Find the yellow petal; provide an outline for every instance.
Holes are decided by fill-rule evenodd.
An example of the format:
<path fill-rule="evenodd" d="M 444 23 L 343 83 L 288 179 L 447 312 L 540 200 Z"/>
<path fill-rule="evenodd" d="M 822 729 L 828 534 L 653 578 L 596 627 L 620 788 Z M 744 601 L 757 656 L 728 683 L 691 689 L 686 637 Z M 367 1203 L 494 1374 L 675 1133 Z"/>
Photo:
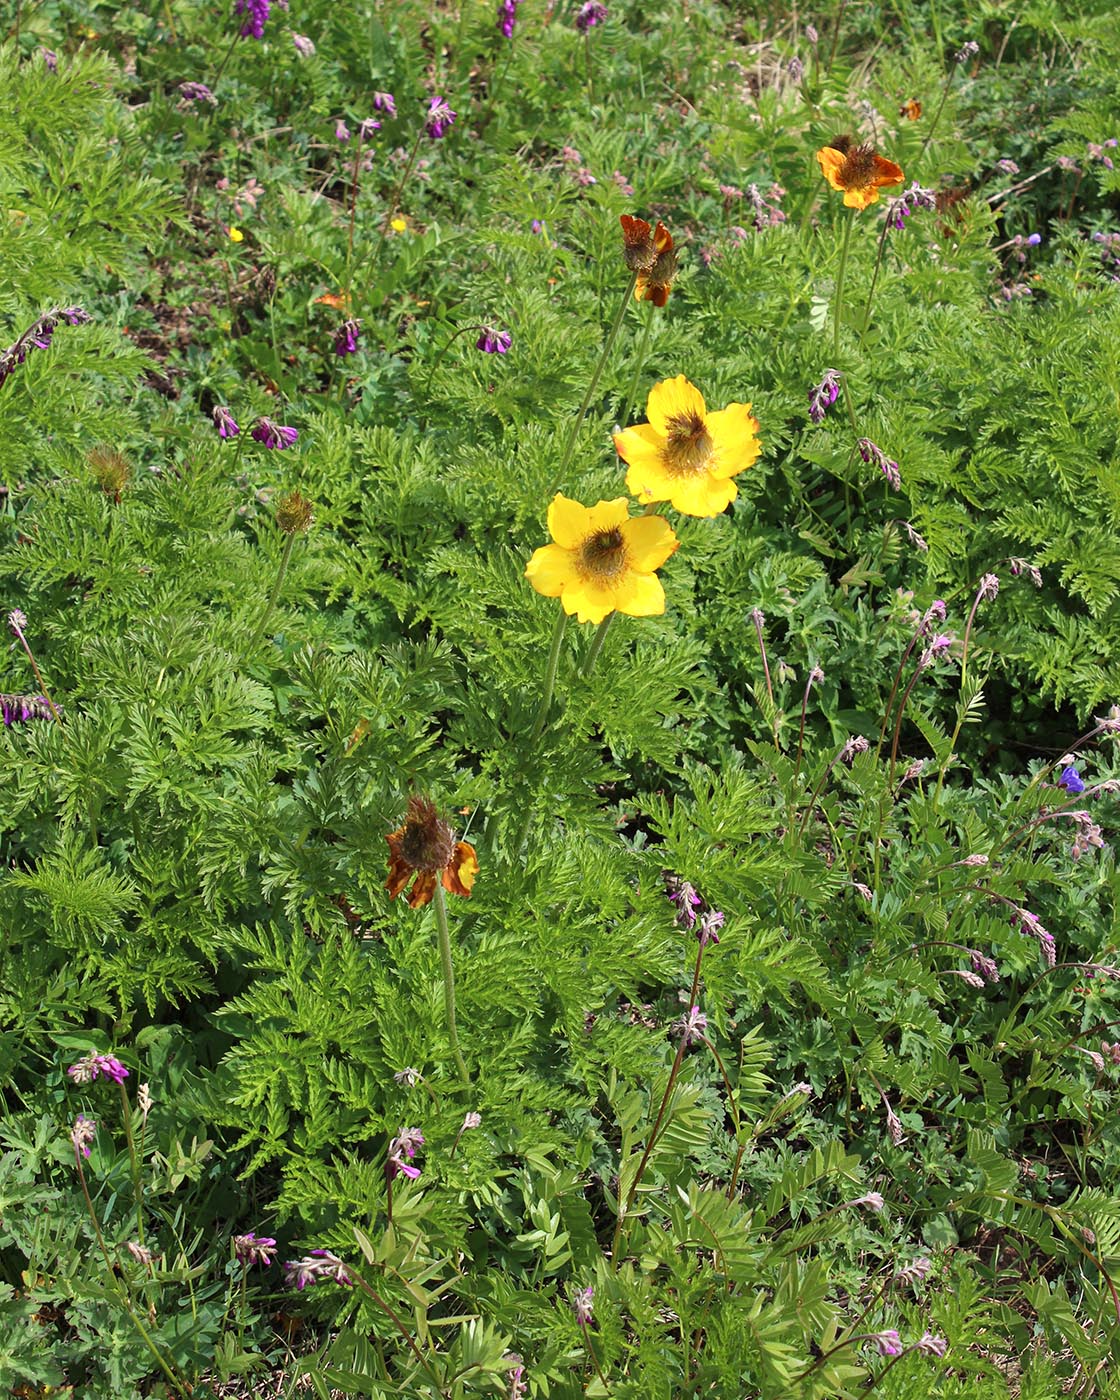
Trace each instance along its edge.
<path fill-rule="evenodd" d="M 230 240 L 236 243 L 242 242 L 244 238 L 244 234 L 237 226 L 229 226 L 228 233 Z"/>
<path fill-rule="evenodd" d="M 681 375 L 673 379 L 661 381 L 653 386 L 647 399 L 647 416 L 650 425 L 662 436 L 667 436 L 670 420 L 697 414 L 703 419 L 706 412 L 704 399 L 697 388 L 689 382 L 685 376 Z"/>
<path fill-rule="evenodd" d="M 651 573 L 630 573 L 616 591 L 616 606 L 618 611 L 631 616 L 649 616 L 662 614 L 665 610 L 665 596 L 663 587 L 657 576 Z"/>
<path fill-rule="evenodd" d="M 679 546 L 679 541 L 668 522 L 658 515 L 638 516 L 626 522 L 620 529 L 626 546 L 629 569 L 642 573 L 649 573 L 661 566 Z"/>
<path fill-rule="evenodd" d="M 619 528 L 629 518 L 629 500 L 625 497 L 619 497 L 608 501 L 601 501 L 588 510 L 588 534 Z"/>
<path fill-rule="evenodd" d="M 759 425 L 751 413 L 751 404 L 731 403 L 724 409 L 708 415 L 707 428 L 713 444 L 713 459 L 709 468 L 711 475 L 721 479 L 733 476 L 751 466 L 760 455 L 761 445 L 756 435 Z"/>
<path fill-rule="evenodd" d="M 559 597 L 568 585 L 578 580 L 573 553 L 552 543 L 537 549 L 526 564 L 525 575 L 538 593 L 548 597 Z"/>
<path fill-rule="evenodd" d="M 626 479 L 627 489 L 643 504 L 669 500 L 672 493 L 675 479 L 670 475 L 659 458 L 631 465 L 627 472 Z"/>
<path fill-rule="evenodd" d="M 580 503 L 557 493 L 549 507 L 548 514 L 548 528 L 553 540 L 564 549 L 576 549 L 592 530 L 590 523 L 590 511 Z"/>
<path fill-rule="evenodd" d="M 630 427 L 615 434 L 613 438 L 617 453 L 628 463 L 632 465 L 660 460 L 661 454 L 666 444 L 666 440 L 649 422 Z"/>
<path fill-rule="evenodd" d="M 570 615 L 575 614 L 579 622 L 600 623 L 616 607 L 615 590 L 589 580 L 578 580 L 570 587 L 566 587 L 561 597 L 563 609 Z"/>
<path fill-rule="evenodd" d="M 843 202 L 845 206 L 859 210 L 866 209 L 869 205 L 878 201 L 879 197 L 879 188 L 872 185 L 845 190 Z"/>
<path fill-rule="evenodd" d="M 703 518 L 709 518 L 722 513 L 739 492 L 734 480 L 718 479 L 709 472 L 696 477 L 676 479 L 672 492 L 668 498 L 675 509 L 682 514 Z"/>

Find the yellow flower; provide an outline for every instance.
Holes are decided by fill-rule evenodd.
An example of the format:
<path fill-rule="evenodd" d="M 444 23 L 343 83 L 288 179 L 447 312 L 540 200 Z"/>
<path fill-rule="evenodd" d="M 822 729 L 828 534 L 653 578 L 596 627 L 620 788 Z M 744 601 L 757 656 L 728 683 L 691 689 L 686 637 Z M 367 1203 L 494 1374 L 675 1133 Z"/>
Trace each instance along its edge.
<path fill-rule="evenodd" d="M 395 232 L 400 233 L 407 231 L 408 225 L 406 219 L 398 216 L 393 219 L 390 226 Z"/>
<path fill-rule="evenodd" d="M 228 235 L 231 241 L 235 243 L 239 243 L 244 240 L 244 233 L 238 227 L 230 225 L 228 231 Z"/>
<path fill-rule="evenodd" d="M 622 430 L 613 437 L 617 451 L 628 464 L 626 486 L 641 502 L 668 501 L 683 514 L 708 518 L 722 512 L 738 493 L 733 477 L 752 465 L 762 452 L 757 436 L 758 422 L 751 414 L 751 404 L 732 403 L 720 411 L 708 412 L 701 392 L 682 375 L 653 385 L 647 400 L 647 422 Z"/>
<path fill-rule="evenodd" d="M 856 145 L 850 136 L 838 136 L 828 145 L 817 151 L 816 156 L 822 173 L 832 188 L 844 192 L 844 206 L 862 210 L 879 200 L 879 187 L 900 184 L 904 178 L 903 170 L 895 163 L 877 154 L 870 144 Z"/>
<path fill-rule="evenodd" d="M 601 623 L 613 610 L 633 616 L 659 615 L 665 611 L 665 592 L 655 572 L 680 545 L 669 523 L 656 514 L 630 518 L 628 501 L 622 497 L 587 507 L 558 493 L 548 509 L 548 528 L 554 542 L 535 550 L 524 571 L 535 590 L 545 596 L 559 598 L 566 614 L 575 614 L 580 622 Z"/>

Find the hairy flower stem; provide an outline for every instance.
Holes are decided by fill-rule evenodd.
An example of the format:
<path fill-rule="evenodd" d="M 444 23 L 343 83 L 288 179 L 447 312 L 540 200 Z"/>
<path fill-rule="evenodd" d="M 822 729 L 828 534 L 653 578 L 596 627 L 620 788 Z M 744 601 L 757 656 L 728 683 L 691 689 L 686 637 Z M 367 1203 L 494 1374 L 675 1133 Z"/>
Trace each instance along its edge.
<path fill-rule="evenodd" d="M 438 1377 L 433 1371 L 408 1330 L 395 1312 L 366 1281 L 357 1271 L 350 1271 L 349 1275 L 357 1285 L 390 1320 L 405 1341 L 428 1380 L 436 1396 L 444 1397 L 446 1393 Z"/>
<path fill-rule="evenodd" d="M 425 131 L 425 126 L 422 124 L 417 134 L 403 173 L 394 190 L 380 230 L 378 241 L 374 250 L 372 261 L 375 266 L 378 264 L 392 220 L 396 213 L 401 194 L 414 166 Z"/>
<path fill-rule="evenodd" d="M 967 621 L 963 637 L 961 667 L 960 692 L 961 699 L 958 703 L 956 720 L 946 756 L 939 770 L 937 786 L 934 795 L 934 803 L 939 800 L 947 770 L 954 754 L 956 745 L 964 720 L 965 711 L 962 704 L 966 685 L 968 656 L 973 624 L 980 603 L 985 595 L 984 587 L 982 583 L 976 594 Z"/>
<path fill-rule="evenodd" d="M 74 1151 L 76 1168 L 81 1190 L 100 1250 L 105 1261 L 109 1291 L 115 1293 L 145 1345 L 175 1391 L 186 1400 L 190 1400 L 192 1392 L 154 1343 L 150 1335 L 137 1316 L 127 1295 L 118 1280 L 90 1194 L 83 1167 L 80 1150 L 75 1144 Z"/>
<path fill-rule="evenodd" d="M 360 169 L 360 160 L 363 143 L 362 130 L 359 126 L 351 175 L 350 192 L 349 222 L 345 281 L 344 290 L 344 310 L 347 315 L 351 314 L 350 299 L 353 251 L 356 216 L 356 207 L 359 191 Z"/>
<path fill-rule="evenodd" d="M 925 138 L 916 161 L 920 162 L 929 146 L 934 134 L 946 102 L 948 94 L 958 63 L 957 57 L 955 55 L 944 83 L 939 103 L 926 134 Z"/>
<path fill-rule="evenodd" d="M 879 757 L 893 710 L 894 702 L 905 667 L 910 656 L 919 639 L 923 636 L 926 625 L 924 619 L 912 636 L 901 658 L 895 674 L 887 705 L 885 709 L 875 753 L 876 761 Z"/>
<path fill-rule="evenodd" d="M 136 1212 L 138 1244 L 144 1246 L 143 1197 L 141 1178 L 141 1164 L 137 1152 L 132 1130 L 131 1113 L 127 1092 L 122 1081 L 119 1086 L 122 1104 L 122 1116 L 129 1156 Z"/>
<path fill-rule="evenodd" d="M 246 648 L 250 652 L 257 646 L 264 634 L 266 626 L 271 617 L 278 599 L 289 563 L 296 536 L 290 533 L 286 538 L 277 574 L 263 614 Z"/>
<path fill-rule="evenodd" d="M 461 327 L 453 333 L 437 352 L 424 386 L 423 395 L 424 399 L 428 397 L 434 377 L 446 353 L 458 338 L 469 331 L 479 330 L 481 326 L 472 323 Z"/>
<path fill-rule="evenodd" d="M 908 701 L 915 684 L 925 668 L 919 663 L 906 688 L 899 706 L 893 735 L 888 776 L 888 788 L 893 786 L 901 726 Z"/>
<path fill-rule="evenodd" d="M 221 78 L 231 57 L 242 37 L 238 31 L 234 36 L 222 59 L 216 72 L 209 85 L 212 90 L 216 89 Z"/>
<path fill-rule="evenodd" d="M 457 1030 L 454 982 L 450 938 L 445 897 L 442 884 L 436 879 L 434 903 L 443 982 L 445 1017 L 449 1041 L 461 1081 L 464 1086 L 469 1086 L 470 1078 L 460 1049 Z"/>
<path fill-rule="evenodd" d="M 608 632 L 617 614 L 612 610 L 599 625 L 580 670 L 581 677 L 586 678 L 590 676 L 601 652 Z"/>
<path fill-rule="evenodd" d="M 862 351 L 864 341 L 869 324 L 873 300 L 882 263 L 887 238 L 890 226 L 889 220 L 885 219 L 878 243 L 877 253 L 870 286 L 863 314 L 859 335 L 859 346 Z"/>
<path fill-rule="evenodd" d="M 557 619 L 554 629 L 546 668 L 541 700 L 535 720 L 527 742 L 530 748 L 535 744 L 543 732 L 553 697 L 562 642 L 567 626 L 568 614 L 559 606 Z"/>
<path fill-rule="evenodd" d="M 25 652 L 31 666 L 41 693 L 47 704 L 55 721 L 61 726 L 62 722 L 61 716 L 49 694 L 33 654 L 21 627 L 10 621 L 11 629 Z"/>
<path fill-rule="evenodd" d="M 855 211 L 851 211 L 846 221 L 834 293 L 833 344 L 833 358 L 837 359 L 839 352 L 841 319 L 846 268 L 853 227 L 855 220 Z"/>
<path fill-rule="evenodd" d="M 806 823 L 836 763 L 844 749 L 840 748 L 826 768 L 811 795 L 808 803 L 799 821 L 797 834 L 799 838 L 803 833 Z"/>
<path fill-rule="evenodd" d="M 637 392 L 639 380 L 645 363 L 655 310 L 651 303 L 644 323 L 642 333 L 636 355 L 634 372 L 619 420 L 624 429 L 628 424 Z"/>
<path fill-rule="evenodd" d="M 619 1251 L 623 1224 L 634 1202 L 644 1173 L 654 1149 L 669 1102 L 678 1077 L 685 1050 L 689 1041 L 689 1033 L 687 1028 L 682 1032 L 668 1080 L 646 1146 L 624 1203 L 621 1202 L 621 1182 L 620 1187 L 620 1205 L 617 1217 L 611 1253 L 613 1266 L 617 1272 L 619 1262 Z M 690 1008 L 696 1005 L 705 943 L 700 940 L 698 948 L 692 984 L 687 1004 Z"/>
<path fill-rule="evenodd" d="M 907 1347 L 891 1359 L 878 1375 L 871 1379 L 865 1387 L 864 1394 L 868 1394 L 875 1389 L 888 1373 L 901 1361 L 908 1355 L 918 1349 L 919 1344 L 915 1343 Z"/>
<path fill-rule="evenodd" d="M 601 1368 L 590 1334 L 588 1324 L 580 1323 L 586 1346 L 599 1379 L 605 1391 L 609 1392 L 609 1386 Z"/>
<path fill-rule="evenodd" d="M 776 703 L 774 697 L 766 647 L 762 624 L 762 618 L 758 609 L 753 609 L 751 616 L 756 632 L 758 640 L 766 685 L 767 693 L 771 709 L 770 722 L 776 750 L 780 753 L 779 727 Z"/>
<path fill-rule="evenodd" d="M 552 496 L 561 485 L 582 423 L 604 368 L 612 351 L 636 285 L 637 273 L 632 273 L 599 358 L 562 450 L 559 465 L 552 485 L 546 495 Z"/>

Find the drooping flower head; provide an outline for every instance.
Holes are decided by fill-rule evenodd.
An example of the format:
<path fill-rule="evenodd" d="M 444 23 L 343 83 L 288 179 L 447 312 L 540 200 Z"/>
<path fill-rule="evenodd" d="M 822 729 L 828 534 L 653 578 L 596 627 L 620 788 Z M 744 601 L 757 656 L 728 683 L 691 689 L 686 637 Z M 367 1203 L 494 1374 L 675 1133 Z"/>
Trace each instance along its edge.
<path fill-rule="evenodd" d="M 235 1255 L 238 1260 L 249 1265 L 256 1263 L 266 1266 L 271 1263 L 276 1251 L 276 1239 L 269 1237 L 260 1237 L 251 1232 L 246 1234 L 234 1236 L 232 1241 Z"/>
<path fill-rule="evenodd" d="M 866 463 L 872 463 L 879 468 L 888 482 L 895 491 L 900 490 L 901 484 L 900 470 L 897 462 L 888 458 L 881 448 L 868 438 L 858 438 L 857 447 L 862 460 Z"/>
<path fill-rule="evenodd" d="M 75 1152 L 87 1158 L 90 1156 L 90 1145 L 94 1139 L 96 1132 L 96 1122 L 82 1114 L 77 1114 L 70 1133 L 70 1139 Z"/>
<path fill-rule="evenodd" d="M 353 1286 L 353 1281 L 343 1261 L 330 1251 L 318 1248 L 298 1261 L 288 1261 L 283 1266 L 286 1283 L 300 1291 L 318 1282 L 329 1280 L 344 1286 Z"/>
<path fill-rule="evenodd" d="M 186 81 L 179 84 L 180 99 L 177 105 L 179 111 L 188 112 L 194 110 L 195 103 L 201 103 L 211 106 L 217 106 L 217 99 L 206 84 L 195 81 Z"/>
<path fill-rule="evenodd" d="M 655 255 L 653 262 L 648 268 L 638 270 L 634 293 L 635 299 L 649 301 L 660 308 L 666 305 L 679 264 L 671 234 L 659 220 L 653 232 L 652 243 Z"/>
<path fill-rule="evenodd" d="M 421 1170 L 405 1160 L 413 1158 L 418 1147 L 424 1144 L 424 1136 L 419 1128 L 403 1128 L 400 1133 L 390 1141 L 387 1160 L 387 1172 L 390 1179 L 401 1173 L 411 1179 L 419 1178 Z"/>
<path fill-rule="evenodd" d="M 880 188 L 902 183 L 904 176 L 902 169 L 895 163 L 879 155 L 871 144 L 856 144 L 850 136 L 842 135 L 834 138 L 829 144 L 817 151 L 816 155 L 822 174 L 833 189 L 844 191 L 844 206 L 861 210 L 878 201 Z"/>
<path fill-rule="evenodd" d="M 505 38 L 512 38 L 517 16 L 517 8 L 522 0 L 499 0 L 498 13 L 498 26 L 500 31 Z"/>
<path fill-rule="evenodd" d="M 601 623 L 613 610 L 632 616 L 657 616 L 665 611 L 665 594 L 656 572 L 680 545 L 669 523 L 657 515 L 630 518 L 628 501 L 622 497 L 587 507 L 558 493 L 548 509 L 548 528 L 554 542 L 535 550 L 524 571 L 534 589 L 546 597 L 559 597 L 565 612 L 583 622 Z"/>
<path fill-rule="evenodd" d="M 316 52 L 316 47 L 313 41 L 307 36 L 293 32 L 291 36 L 294 47 L 301 58 L 308 58 L 314 56 Z"/>
<path fill-rule="evenodd" d="M 658 258 L 659 246 L 672 246 L 671 236 L 659 221 L 655 233 L 647 221 L 624 213 L 620 218 L 623 237 L 623 258 L 629 270 L 636 273 L 647 272 L 653 267 Z"/>
<path fill-rule="evenodd" d="M 361 330 L 361 321 L 355 318 L 350 318 L 343 322 L 336 333 L 334 344 L 334 353 L 341 357 L 356 353 L 359 347 L 358 343 Z"/>
<path fill-rule="evenodd" d="M 1069 764 L 1063 770 L 1058 780 L 1058 784 L 1071 794 L 1078 794 L 1085 791 L 1085 785 L 1076 768 L 1073 764 Z"/>
<path fill-rule="evenodd" d="M 821 381 L 808 390 L 810 420 L 817 424 L 823 421 L 828 409 L 835 403 L 840 393 L 841 385 L 839 371 L 830 367 L 825 371 Z"/>
<path fill-rule="evenodd" d="M 372 105 L 375 111 L 382 111 L 389 117 L 393 117 L 396 113 L 395 98 L 391 93 L 375 91 L 372 97 Z"/>
<path fill-rule="evenodd" d="M 480 329 L 480 334 L 476 342 L 476 348 L 488 354 L 506 354 L 510 348 L 512 343 L 512 337 L 509 331 L 498 330 L 488 325 L 483 325 Z"/>
<path fill-rule="evenodd" d="M 313 516 L 313 505 L 297 488 L 279 498 L 275 513 L 276 523 L 281 532 L 289 536 L 306 533 L 310 527 Z"/>
<path fill-rule="evenodd" d="M 251 430 L 252 438 L 269 449 L 284 450 L 294 445 L 298 438 L 298 430 L 294 427 L 278 424 L 268 416 L 261 416 Z"/>
<path fill-rule="evenodd" d="M 700 391 L 682 375 L 653 385 L 647 400 L 647 422 L 625 429 L 614 436 L 615 449 L 628 464 L 627 487 L 641 502 L 669 501 L 680 513 L 706 518 L 720 514 L 739 492 L 732 478 L 752 465 L 762 452 L 757 436 L 758 422 L 751 414 L 751 404 L 732 403 L 720 411 L 709 412 Z"/>
<path fill-rule="evenodd" d="M 898 1356 L 902 1354 L 902 1347 L 899 1332 L 895 1329 L 887 1329 L 869 1336 L 867 1340 L 876 1347 L 880 1356 Z"/>
<path fill-rule="evenodd" d="M 223 439 L 239 435 L 240 428 L 229 408 L 222 406 L 216 406 L 212 412 L 212 418 L 219 431 L 219 435 Z"/>
<path fill-rule="evenodd" d="M 33 720 L 46 720 L 52 718 L 50 704 L 45 696 L 39 695 L 0 693 L 0 717 L 5 728 L 9 728 L 14 724 L 23 724 Z"/>
<path fill-rule="evenodd" d="M 586 0 L 577 13 L 575 23 L 577 30 L 584 33 L 605 21 L 608 13 L 606 5 L 599 0 Z"/>
<path fill-rule="evenodd" d="M 594 1287 L 590 1285 L 583 1289 L 574 1291 L 571 1297 L 571 1304 L 576 1321 L 581 1326 L 588 1326 L 593 1320 L 593 1305 Z"/>
<path fill-rule="evenodd" d="M 425 123 L 425 131 L 431 139 L 441 139 L 456 119 L 456 114 L 450 107 L 445 99 L 437 96 L 430 100 L 427 119 Z"/>
<path fill-rule="evenodd" d="M 87 1084 L 102 1076 L 118 1084 L 122 1083 L 129 1073 L 128 1069 L 115 1057 L 91 1052 L 67 1069 L 67 1075 L 77 1084 Z"/>
<path fill-rule="evenodd" d="M 437 876 L 445 890 L 469 898 L 478 869 L 478 862 L 474 848 L 467 842 L 457 841 L 455 831 L 440 818 L 434 804 L 426 797 L 415 794 L 409 798 L 404 825 L 386 837 L 390 850 L 389 875 L 385 886 L 392 898 L 396 898 L 415 874 L 415 879 L 408 897 L 409 907 L 418 908 L 430 902 L 434 894 Z"/>

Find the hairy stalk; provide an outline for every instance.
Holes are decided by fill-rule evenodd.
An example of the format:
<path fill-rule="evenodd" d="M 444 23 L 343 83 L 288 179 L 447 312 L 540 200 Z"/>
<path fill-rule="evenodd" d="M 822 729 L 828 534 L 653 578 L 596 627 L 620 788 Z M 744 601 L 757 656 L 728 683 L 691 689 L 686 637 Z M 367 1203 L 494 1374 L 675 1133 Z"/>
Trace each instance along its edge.
<path fill-rule="evenodd" d="M 901 725 L 909 698 L 916 682 L 926 669 L 920 662 L 909 682 L 899 705 L 896 722 L 893 734 L 888 777 L 888 788 L 893 787 Z"/>
<path fill-rule="evenodd" d="M 652 1154 L 679 1072 L 689 1037 L 687 1029 L 682 1032 L 668 1080 L 646 1146 L 624 1203 L 620 1201 L 611 1252 L 612 1262 L 617 1272 L 619 1262 L 619 1250 L 623 1224 L 634 1202 L 645 1170 Z M 687 1003 L 689 1007 L 696 1006 L 705 942 L 701 940 L 698 948 L 691 989 Z"/>
<path fill-rule="evenodd" d="M 286 536 L 285 542 L 276 577 L 264 611 L 246 649 L 250 653 L 260 641 L 264 634 L 266 626 L 272 615 L 282 587 L 296 537 L 294 533 Z"/>
<path fill-rule="evenodd" d="M 46 701 L 52 715 L 56 722 L 62 727 L 61 716 L 50 696 L 20 622 L 26 619 L 15 620 L 15 613 L 10 613 L 8 619 L 10 629 L 21 645 L 30 663 L 42 696 Z"/>
<path fill-rule="evenodd" d="M 356 206 L 359 192 L 360 170 L 360 160 L 363 143 L 362 126 L 358 130 L 350 183 L 349 221 L 344 296 L 344 310 L 347 316 L 351 313 L 350 295 L 351 289 L 353 250 L 356 218 Z"/>
<path fill-rule="evenodd" d="M 934 796 L 935 803 L 940 797 L 946 772 L 951 761 L 964 719 L 963 700 L 967 678 L 968 654 L 973 624 L 980 602 L 987 596 L 982 582 L 974 598 L 964 632 L 962 648 L 960 692 L 956 719 L 947 754 L 939 769 L 938 780 Z"/>
<path fill-rule="evenodd" d="M 541 700 L 535 720 L 528 739 L 528 746 L 535 744 L 543 732 L 553 697 L 562 642 L 568 622 L 568 615 L 560 605 L 552 637 L 546 668 Z"/>
<path fill-rule="evenodd" d="M 581 677 L 586 678 L 590 676 L 595 666 L 611 626 L 617 613 L 612 610 L 599 625 L 580 670 Z"/>
<path fill-rule="evenodd" d="M 432 1369 L 410 1333 L 396 1313 L 365 1280 L 359 1272 L 351 1271 L 350 1276 L 358 1286 L 391 1321 L 413 1354 L 437 1396 L 444 1396 L 445 1392 L 438 1377 Z"/>
<path fill-rule="evenodd" d="M 396 213 L 400 197 L 407 180 L 413 169 L 426 128 L 422 124 L 417 134 L 403 173 L 394 190 L 387 210 L 371 260 L 375 267 L 379 262 L 390 225 Z"/>
<path fill-rule="evenodd" d="M 655 310 L 651 303 L 645 320 L 636 356 L 634 373 L 618 420 L 624 428 L 628 425 L 647 352 Z"/>
<path fill-rule="evenodd" d="M 126 1089 L 123 1082 L 118 1084 L 122 1103 L 122 1117 L 129 1157 L 136 1212 L 138 1242 L 142 1247 L 144 1243 L 143 1198 L 141 1178 L 141 1164 L 137 1152 L 132 1129 L 131 1112 Z"/>
<path fill-rule="evenodd" d="M 471 324 L 458 328 L 448 339 L 438 351 L 430 369 L 429 374 L 424 386 L 423 395 L 426 400 L 430 391 L 434 376 L 446 353 L 457 338 L 469 331 L 481 329 L 477 324 Z"/>
<path fill-rule="evenodd" d="M 459 1045 L 456 1021 L 455 993 L 450 938 L 445 897 L 442 885 L 437 878 L 434 901 L 443 981 L 445 1017 L 450 1044 L 462 1085 L 469 1086 L 470 1078 Z"/>
<path fill-rule="evenodd" d="M 862 350 L 867 329 L 869 325 L 873 300 L 882 263 L 885 246 L 891 222 L 885 218 L 878 243 L 877 252 L 870 286 L 863 314 L 859 335 L 859 345 Z"/>
<path fill-rule="evenodd" d="M 930 144 L 943 111 L 954 75 L 958 66 L 958 60 L 955 54 L 943 86 L 939 103 L 927 132 L 916 163 L 920 162 Z"/>
<path fill-rule="evenodd" d="M 553 483 L 547 494 L 551 497 L 562 483 L 579 431 L 596 388 L 615 343 L 636 285 L 637 273 L 632 273 L 599 358 L 562 450 L 560 460 Z"/>
<path fill-rule="evenodd" d="M 588 1324 L 581 1321 L 580 1325 L 584 1335 L 584 1340 L 598 1377 L 605 1390 L 609 1393 L 609 1386 L 601 1368 L 594 1346 L 591 1339 Z"/>
<path fill-rule="evenodd" d="M 232 41 L 225 53 L 214 76 L 209 85 L 212 90 L 217 88 L 219 82 L 233 53 L 242 37 L 240 33 L 235 33 Z"/>
<path fill-rule="evenodd" d="M 846 221 L 836 282 L 834 292 L 833 343 L 833 360 L 838 357 L 845 276 L 852 231 L 855 220 L 855 211 L 850 211 Z"/>

